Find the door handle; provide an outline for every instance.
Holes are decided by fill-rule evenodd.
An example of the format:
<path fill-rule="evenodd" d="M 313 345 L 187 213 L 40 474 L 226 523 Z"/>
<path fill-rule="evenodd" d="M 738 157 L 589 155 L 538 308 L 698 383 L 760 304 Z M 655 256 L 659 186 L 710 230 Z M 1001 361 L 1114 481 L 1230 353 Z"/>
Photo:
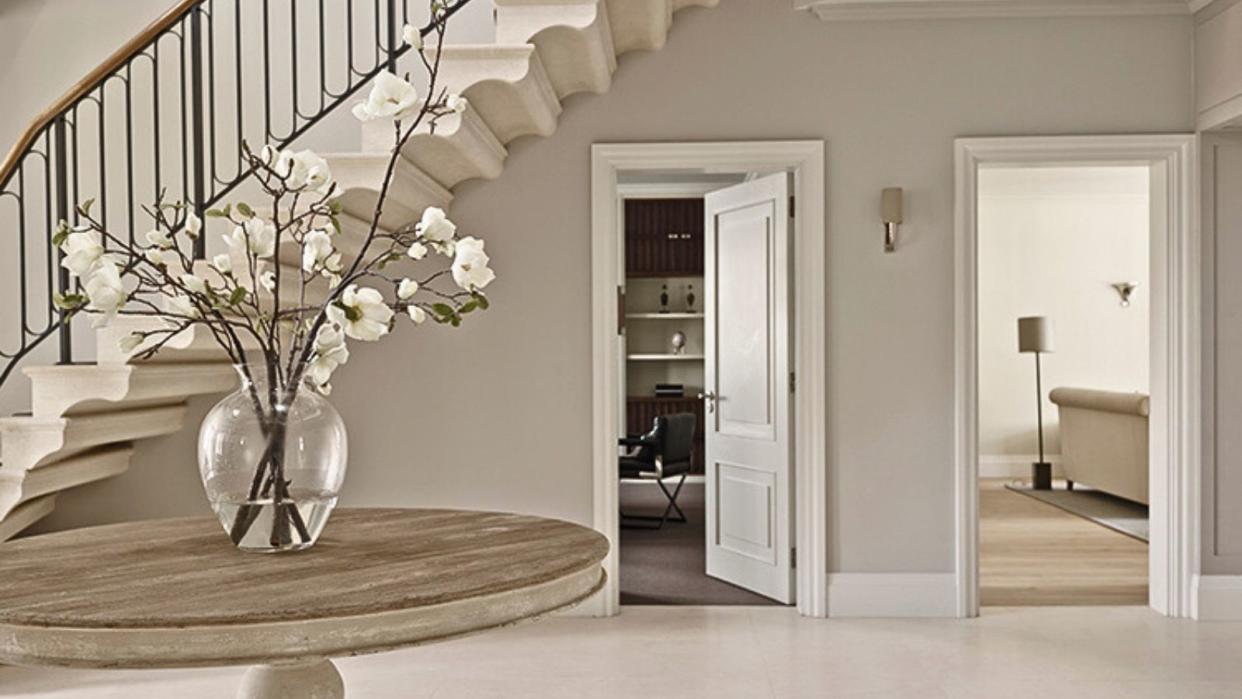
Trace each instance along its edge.
<path fill-rule="evenodd" d="M 717 397 L 715 393 L 711 391 L 707 391 L 705 392 L 699 393 L 698 397 L 702 400 L 707 400 L 708 413 L 714 413 L 716 405 Z"/>

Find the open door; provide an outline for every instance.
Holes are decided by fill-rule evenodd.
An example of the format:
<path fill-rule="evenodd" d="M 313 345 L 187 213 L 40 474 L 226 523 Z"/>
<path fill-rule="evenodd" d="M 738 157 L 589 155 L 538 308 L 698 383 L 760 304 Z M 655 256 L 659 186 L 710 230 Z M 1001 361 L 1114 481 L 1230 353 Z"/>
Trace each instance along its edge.
<path fill-rule="evenodd" d="M 790 334 L 790 177 L 783 172 L 710 193 L 706 197 L 705 318 L 706 484 L 706 574 L 787 604 L 794 603 L 793 548 L 793 496 Z"/>

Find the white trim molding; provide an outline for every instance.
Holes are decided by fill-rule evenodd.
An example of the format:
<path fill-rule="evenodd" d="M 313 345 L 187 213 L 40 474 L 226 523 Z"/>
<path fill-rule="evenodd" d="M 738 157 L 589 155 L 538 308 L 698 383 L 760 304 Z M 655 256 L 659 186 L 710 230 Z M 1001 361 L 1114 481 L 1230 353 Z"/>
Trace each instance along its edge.
<path fill-rule="evenodd" d="M 833 573 L 828 576 L 829 615 L 834 618 L 951 618 L 957 616 L 955 575 L 951 573 Z"/>
<path fill-rule="evenodd" d="M 1193 618 L 1203 621 L 1242 621 L 1242 576 L 1232 575 L 1196 575 L 1194 581 Z"/>
<path fill-rule="evenodd" d="M 609 581 L 589 610 L 596 615 L 613 615 L 619 611 L 617 438 L 621 422 L 620 408 L 623 388 L 620 384 L 617 287 L 622 275 L 621 234 L 618 228 L 618 174 L 627 171 L 777 172 L 793 172 L 796 203 L 794 242 L 794 365 L 799 380 L 795 398 L 795 532 L 797 551 L 797 608 L 804 616 L 827 616 L 827 441 L 826 330 L 825 143 L 812 141 L 597 144 L 592 147 L 592 307 L 594 527 L 608 537 L 614 548 L 603 564 Z"/>
<path fill-rule="evenodd" d="M 1196 140 L 1193 135 L 1137 135 L 959 139 L 956 143 L 955 419 L 956 555 L 957 612 L 964 618 L 979 614 L 978 578 L 978 438 L 977 217 L 978 173 L 981 167 L 1096 165 L 1146 165 L 1152 171 L 1152 296 L 1150 484 L 1151 538 L 1149 552 L 1150 607 L 1173 618 L 1193 616 L 1193 579 L 1199 564 L 1200 519 L 1202 362 L 1201 357 L 1201 247 L 1197 216 Z"/>
<path fill-rule="evenodd" d="M 1177 15 L 1187 15 L 1200 8 L 1194 7 L 1201 0 L 798 0 L 794 6 L 798 9 L 808 9 L 825 21 L 907 20 L 982 18 L 1024 18 Z"/>

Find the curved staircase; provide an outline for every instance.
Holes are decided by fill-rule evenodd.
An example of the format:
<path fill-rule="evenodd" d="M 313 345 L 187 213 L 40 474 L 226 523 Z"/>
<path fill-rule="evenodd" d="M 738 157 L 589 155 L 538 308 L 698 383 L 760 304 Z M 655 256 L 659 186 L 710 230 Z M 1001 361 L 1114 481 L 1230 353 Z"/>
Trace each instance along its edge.
<path fill-rule="evenodd" d="M 563 98 L 578 92 L 602 93 L 608 89 L 620 55 L 633 50 L 656 50 L 664 45 L 675 12 L 689 6 L 715 7 L 720 0 L 496 0 L 496 44 L 444 46 L 441 59 L 441 83 L 469 99 L 466 112 L 440 122 L 435 133 L 420 133 L 411 139 L 400 163 L 382 225 L 396 227 L 418 219 L 426 206 L 450 207 L 454 187 L 469 179 L 499 176 L 511 141 L 527 135 L 551 136 L 556 127 Z M 118 339 L 152 321 L 124 316 L 97 332 L 97 362 L 90 365 L 35 366 L 24 369 L 32 384 L 32 413 L 0 420 L 0 541 L 11 537 L 51 512 L 58 492 L 125 472 L 138 441 L 179 432 L 185 426 L 186 400 L 191 396 L 222 393 L 234 387 L 235 374 L 207 330 L 192 327 L 173 340 L 152 360 L 134 363 L 116 347 Z M 374 123 L 363 125 L 363 153 L 324 155 L 344 192 L 340 250 L 356 253 L 373 209 L 391 145 L 391 129 Z M 279 253 L 283 264 L 299 265 L 299 252 L 288 247 Z"/>

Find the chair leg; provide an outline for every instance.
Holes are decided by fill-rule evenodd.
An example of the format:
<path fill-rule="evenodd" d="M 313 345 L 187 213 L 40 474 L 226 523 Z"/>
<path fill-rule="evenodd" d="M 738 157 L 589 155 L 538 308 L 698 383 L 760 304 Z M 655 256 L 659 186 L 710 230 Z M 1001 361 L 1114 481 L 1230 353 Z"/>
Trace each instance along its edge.
<path fill-rule="evenodd" d="M 663 481 L 658 481 L 658 485 L 669 502 L 664 512 L 664 519 L 668 520 L 670 512 L 676 511 L 677 517 L 672 519 L 673 522 L 684 523 L 688 521 L 686 516 L 677 503 L 677 498 L 686 480 L 688 474 L 683 474 L 677 483 L 672 493 L 669 492 Z"/>
<path fill-rule="evenodd" d="M 650 529 L 657 530 L 662 528 L 666 522 L 684 523 L 688 521 L 686 515 L 677 504 L 676 500 L 686 480 L 688 474 L 683 474 L 678 481 L 673 491 L 669 491 L 662 480 L 656 480 L 657 484 L 668 501 L 668 505 L 660 516 L 627 515 L 620 512 L 620 528 L 635 529 Z M 674 510 L 678 513 L 676 517 L 669 517 Z M 634 524 L 640 522 L 646 524 Z"/>

